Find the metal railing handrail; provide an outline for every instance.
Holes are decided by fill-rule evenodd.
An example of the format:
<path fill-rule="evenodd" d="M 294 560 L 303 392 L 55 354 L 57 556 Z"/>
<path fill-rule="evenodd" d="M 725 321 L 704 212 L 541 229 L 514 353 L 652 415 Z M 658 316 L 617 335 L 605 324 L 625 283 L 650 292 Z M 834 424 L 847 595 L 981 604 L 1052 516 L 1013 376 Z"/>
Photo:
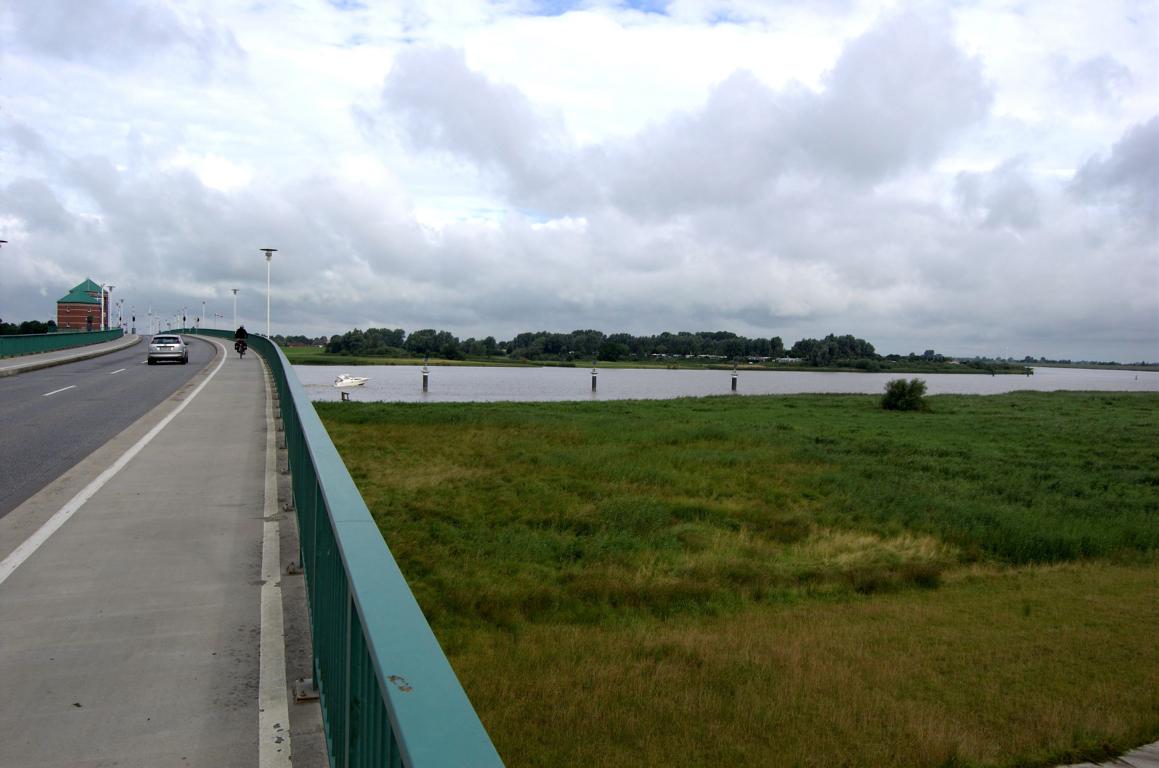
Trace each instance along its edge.
<path fill-rule="evenodd" d="M 123 336 L 122 328 L 108 330 L 98 331 L 59 332 L 39 334 L 20 334 L 0 335 L 0 357 L 7 357 L 48 352 L 117 340 Z"/>
<path fill-rule="evenodd" d="M 320 694 L 331 766 L 404 766 L 422 768 L 437 766 L 503 766 L 500 758 L 433 633 L 387 545 L 314 408 L 282 351 L 268 338 L 251 334 L 248 347 L 264 357 L 275 381 L 288 452 L 314 642 L 314 675 Z M 232 339 L 232 332 L 186 329 L 182 332 Z"/>

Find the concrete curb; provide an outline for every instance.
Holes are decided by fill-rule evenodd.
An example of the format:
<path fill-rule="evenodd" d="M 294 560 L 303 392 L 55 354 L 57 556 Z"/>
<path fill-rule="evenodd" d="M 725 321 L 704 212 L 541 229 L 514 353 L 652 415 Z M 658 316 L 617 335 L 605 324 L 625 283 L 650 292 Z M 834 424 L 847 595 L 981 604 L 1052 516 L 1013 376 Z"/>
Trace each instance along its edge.
<path fill-rule="evenodd" d="M 87 347 L 76 348 L 76 354 L 63 354 L 57 357 L 47 357 L 13 365 L 0 367 L 0 377 L 4 377 L 93 358 L 119 351 L 135 345 L 141 341 L 143 337 L 136 335 L 130 335 L 116 341 L 95 345 L 91 348 Z M 41 353 L 52 354 L 70 351 L 58 350 L 53 353 Z"/>
<path fill-rule="evenodd" d="M 1083 763 L 1059 767 L 1063 768 L 1159 768 L 1159 741 L 1154 743 L 1141 747 L 1109 761 L 1097 764 L 1091 763 Z"/>

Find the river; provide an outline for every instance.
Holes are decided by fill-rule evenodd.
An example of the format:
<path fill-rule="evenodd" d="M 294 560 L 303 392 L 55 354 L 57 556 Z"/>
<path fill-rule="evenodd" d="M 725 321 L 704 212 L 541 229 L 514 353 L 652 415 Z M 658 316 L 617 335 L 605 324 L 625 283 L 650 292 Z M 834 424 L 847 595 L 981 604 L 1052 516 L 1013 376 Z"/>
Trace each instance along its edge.
<path fill-rule="evenodd" d="M 640 399 L 663 399 L 731 394 L 731 371 L 599 368 L 596 391 L 592 392 L 592 368 L 530 367 L 430 366 L 427 392 L 423 393 L 421 366 L 297 366 L 293 367 L 312 400 L 320 401 L 339 400 L 341 391 L 349 392 L 352 400 L 402 402 L 543 401 Z M 737 395 L 825 393 L 881 394 L 889 379 L 921 377 L 927 384 L 927 394 L 969 394 L 987 395 L 1026 390 L 1140 391 L 1159 392 L 1159 372 L 1062 368 L 1034 368 L 1034 375 L 858 373 L 742 370 L 737 379 Z M 370 377 L 363 387 L 339 390 L 332 384 L 339 373 Z"/>

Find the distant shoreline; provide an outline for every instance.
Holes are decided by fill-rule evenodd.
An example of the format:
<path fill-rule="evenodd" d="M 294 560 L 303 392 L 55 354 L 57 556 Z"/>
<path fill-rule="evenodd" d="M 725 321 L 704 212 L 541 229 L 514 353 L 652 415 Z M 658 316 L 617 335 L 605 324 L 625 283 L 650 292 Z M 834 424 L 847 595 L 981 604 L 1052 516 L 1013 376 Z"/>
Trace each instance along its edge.
<path fill-rule="evenodd" d="M 295 353 L 295 348 L 282 348 L 291 364 L 317 366 L 427 366 L 540 367 L 587 368 L 592 366 L 592 362 L 543 360 L 476 359 L 454 360 L 435 358 L 430 359 L 362 356 L 320 353 L 308 348 L 304 353 Z M 953 364 L 936 364 L 925 367 L 902 364 L 879 364 L 876 369 L 847 366 L 813 366 L 806 364 L 791 364 L 743 363 L 735 367 L 742 371 L 832 373 L 893 373 L 909 375 L 936 374 L 993 375 L 1027 375 L 1027 369 L 1040 366 L 1025 366 L 1021 364 L 996 364 L 993 369 Z M 701 363 L 681 361 L 650 362 L 636 361 L 599 361 L 594 366 L 602 369 L 682 370 L 711 370 L 732 371 L 733 365 L 719 362 Z M 1159 371 L 1159 366 L 1134 369 Z M 1089 366 L 1073 365 L 1060 367 L 1084 368 Z M 1098 366 L 1108 370 L 1112 366 Z"/>

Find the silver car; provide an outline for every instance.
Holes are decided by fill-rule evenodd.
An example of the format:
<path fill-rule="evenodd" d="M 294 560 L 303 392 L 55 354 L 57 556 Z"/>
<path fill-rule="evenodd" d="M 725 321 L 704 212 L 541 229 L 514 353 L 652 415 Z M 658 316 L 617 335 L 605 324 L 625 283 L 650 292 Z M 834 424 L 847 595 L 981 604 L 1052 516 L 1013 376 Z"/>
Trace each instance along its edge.
<path fill-rule="evenodd" d="M 152 365 L 162 360 L 178 361 L 183 364 L 188 363 L 188 349 L 182 337 L 177 335 L 155 335 L 149 344 L 148 359 L 148 364 Z"/>

